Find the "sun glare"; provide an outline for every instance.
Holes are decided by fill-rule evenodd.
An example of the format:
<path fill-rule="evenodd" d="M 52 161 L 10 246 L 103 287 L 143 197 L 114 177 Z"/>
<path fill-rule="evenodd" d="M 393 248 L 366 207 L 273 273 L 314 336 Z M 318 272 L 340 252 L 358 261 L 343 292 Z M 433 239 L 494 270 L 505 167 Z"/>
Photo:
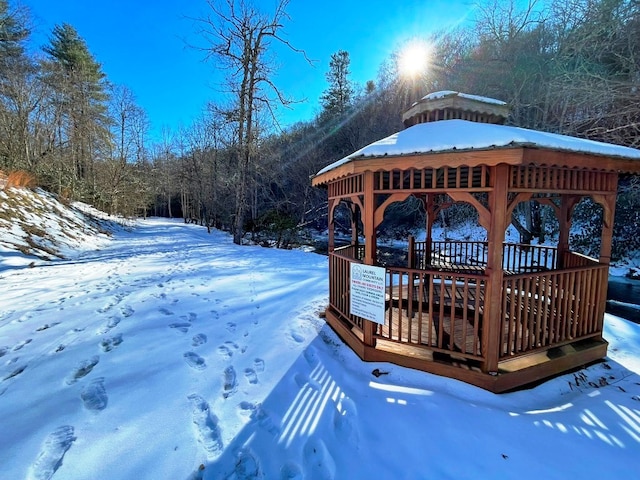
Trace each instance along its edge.
<path fill-rule="evenodd" d="M 409 43 L 402 49 L 398 58 L 398 70 L 401 75 L 414 78 L 426 71 L 432 55 L 432 46 L 424 41 L 418 41 L 416 40 Z"/>

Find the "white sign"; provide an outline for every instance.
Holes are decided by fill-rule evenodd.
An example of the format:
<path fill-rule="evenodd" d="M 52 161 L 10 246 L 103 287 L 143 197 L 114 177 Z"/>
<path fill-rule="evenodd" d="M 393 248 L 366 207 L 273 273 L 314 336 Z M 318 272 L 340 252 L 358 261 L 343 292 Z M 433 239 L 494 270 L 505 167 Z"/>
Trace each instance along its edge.
<path fill-rule="evenodd" d="M 350 268 L 351 278 L 350 287 L 350 313 L 379 324 L 384 324 L 385 300 L 385 280 L 386 272 L 385 268 L 355 263 L 351 263 Z"/>

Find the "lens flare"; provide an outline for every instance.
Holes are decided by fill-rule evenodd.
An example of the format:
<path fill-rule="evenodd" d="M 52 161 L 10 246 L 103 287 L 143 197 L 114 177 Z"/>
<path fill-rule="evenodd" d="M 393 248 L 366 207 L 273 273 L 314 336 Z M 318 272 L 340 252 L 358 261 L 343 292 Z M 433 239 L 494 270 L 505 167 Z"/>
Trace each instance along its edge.
<path fill-rule="evenodd" d="M 433 46 L 424 41 L 414 40 L 406 45 L 400 52 L 398 58 L 398 71 L 402 76 L 411 77 L 416 77 L 425 73 L 431 60 L 433 50 Z"/>

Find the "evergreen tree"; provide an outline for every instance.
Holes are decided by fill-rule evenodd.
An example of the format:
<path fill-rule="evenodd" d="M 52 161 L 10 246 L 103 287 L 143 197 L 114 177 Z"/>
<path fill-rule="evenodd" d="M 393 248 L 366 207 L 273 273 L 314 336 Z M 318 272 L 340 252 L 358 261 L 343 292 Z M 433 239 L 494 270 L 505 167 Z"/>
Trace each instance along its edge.
<path fill-rule="evenodd" d="M 52 105 L 56 121 L 54 133 L 57 137 L 57 145 L 60 150 L 63 171 L 56 171 L 58 188 L 69 189 L 73 195 L 83 197 L 88 193 L 86 187 L 94 184 L 94 163 L 101 155 L 110 141 L 106 77 L 101 68 L 90 52 L 85 42 L 70 24 L 62 24 L 54 27 L 50 41 L 42 50 L 51 58 L 45 65 L 47 72 L 47 81 L 52 91 Z M 70 163 L 65 165 L 64 159 L 69 159 Z M 79 191 L 83 186 L 85 191 Z"/>
<path fill-rule="evenodd" d="M 11 9 L 6 0 L 0 0 L 0 166 L 8 169 L 19 168 L 27 168 L 29 164 L 29 134 L 28 129 L 29 117 L 38 102 L 33 99 L 31 88 L 36 70 L 34 63 L 27 57 L 24 45 L 30 34 L 27 24 L 27 15 L 25 9 Z"/>
<path fill-rule="evenodd" d="M 350 72 L 350 61 L 349 52 L 340 49 L 337 53 L 332 54 L 329 66 L 329 70 L 326 74 L 326 78 L 329 86 L 323 93 L 321 97 L 321 103 L 323 107 L 325 115 L 331 117 L 344 115 L 350 105 L 354 91 L 353 84 L 349 78 Z"/>
<path fill-rule="evenodd" d="M 4 61 L 8 58 L 20 58 L 24 53 L 24 48 L 23 43 L 28 37 L 30 32 L 25 23 L 23 12 L 19 11 L 11 10 L 7 0 L 0 0 L 0 60 Z"/>

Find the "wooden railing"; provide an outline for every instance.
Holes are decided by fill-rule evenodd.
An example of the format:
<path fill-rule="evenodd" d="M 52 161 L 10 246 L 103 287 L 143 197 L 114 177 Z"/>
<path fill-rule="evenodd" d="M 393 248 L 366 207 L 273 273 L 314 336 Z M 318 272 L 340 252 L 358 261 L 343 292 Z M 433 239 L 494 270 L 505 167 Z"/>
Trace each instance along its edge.
<path fill-rule="evenodd" d="M 504 247 L 510 260 L 502 282 L 502 304 L 491 309 L 499 318 L 499 333 L 483 331 L 483 326 L 491 324 L 485 316 L 485 294 L 488 278 L 482 269 L 476 273 L 466 271 L 464 267 L 457 271 L 438 268 L 414 268 L 386 267 L 386 303 L 384 324 L 376 324 L 373 338 L 483 362 L 489 353 L 482 350 L 483 336 L 500 335 L 498 358 L 502 360 L 601 335 L 603 326 L 604 306 L 601 301 L 601 290 L 606 284 L 607 266 L 581 254 L 569 253 L 564 256 L 565 269 L 545 271 L 558 261 L 556 248 L 529 246 L 508 245 Z M 350 314 L 350 267 L 353 262 L 362 263 L 364 246 L 349 245 L 329 253 L 330 271 L 330 305 L 357 335 L 362 337 L 364 330 L 364 319 Z M 484 242 L 455 242 L 447 251 L 459 261 L 479 258 Z M 417 242 L 414 252 L 422 253 L 421 247 Z M 434 242 L 435 248 L 441 248 L 440 242 Z"/>
<path fill-rule="evenodd" d="M 566 252 L 563 260 L 565 268 L 569 268 L 591 266 L 595 266 L 599 265 L 598 260 L 576 252 Z"/>
<path fill-rule="evenodd" d="M 536 245 L 517 244 L 503 243 L 503 270 L 508 272 L 519 273 L 553 270 L 557 267 L 557 253 L 558 251 L 556 247 Z"/>
<path fill-rule="evenodd" d="M 329 253 L 330 273 L 329 283 L 330 301 L 331 306 L 340 314 L 342 318 L 361 331 L 363 326 L 361 318 L 350 314 L 350 265 L 354 262 L 361 263 L 357 256 L 359 248 L 355 246 L 346 246 Z"/>
<path fill-rule="evenodd" d="M 341 247 L 335 248 L 334 253 L 344 257 L 356 260 L 362 260 L 364 257 L 365 245 L 347 245 Z"/>
<path fill-rule="evenodd" d="M 414 242 L 413 261 L 416 268 L 425 268 L 443 266 L 473 267 L 486 265 L 488 257 L 488 243 L 473 241 L 431 241 L 431 249 L 427 249 L 427 242 Z M 557 268 L 557 248 L 548 246 L 503 243 L 503 270 L 512 273 L 522 273 L 536 271 L 552 270 Z"/>
<path fill-rule="evenodd" d="M 506 276 L 503 281 L 503 293 L 501 323 L 502 346 L 500 352 L 500 358 L 508 357 L 550 347 L 601 334 L 604 308 L 600 301 L 600 288 L 606 285 L 607 265 L 571 268 L 555 271 Z"/>
<path fill-rule="evenodd" d="M 481 347 L 481 341 L 484 306 L 484 295 L 486 278 L 482 275 L 451 273 L 402 268 L 387 268 L 386 274 L 387 302 L 384 325 L 377 325 L 375 335 L 379 338 L 389 341 L 425 347 L 437 352 L 452 353 L 470 359 L 481 360 L 483 355 Z"/>

